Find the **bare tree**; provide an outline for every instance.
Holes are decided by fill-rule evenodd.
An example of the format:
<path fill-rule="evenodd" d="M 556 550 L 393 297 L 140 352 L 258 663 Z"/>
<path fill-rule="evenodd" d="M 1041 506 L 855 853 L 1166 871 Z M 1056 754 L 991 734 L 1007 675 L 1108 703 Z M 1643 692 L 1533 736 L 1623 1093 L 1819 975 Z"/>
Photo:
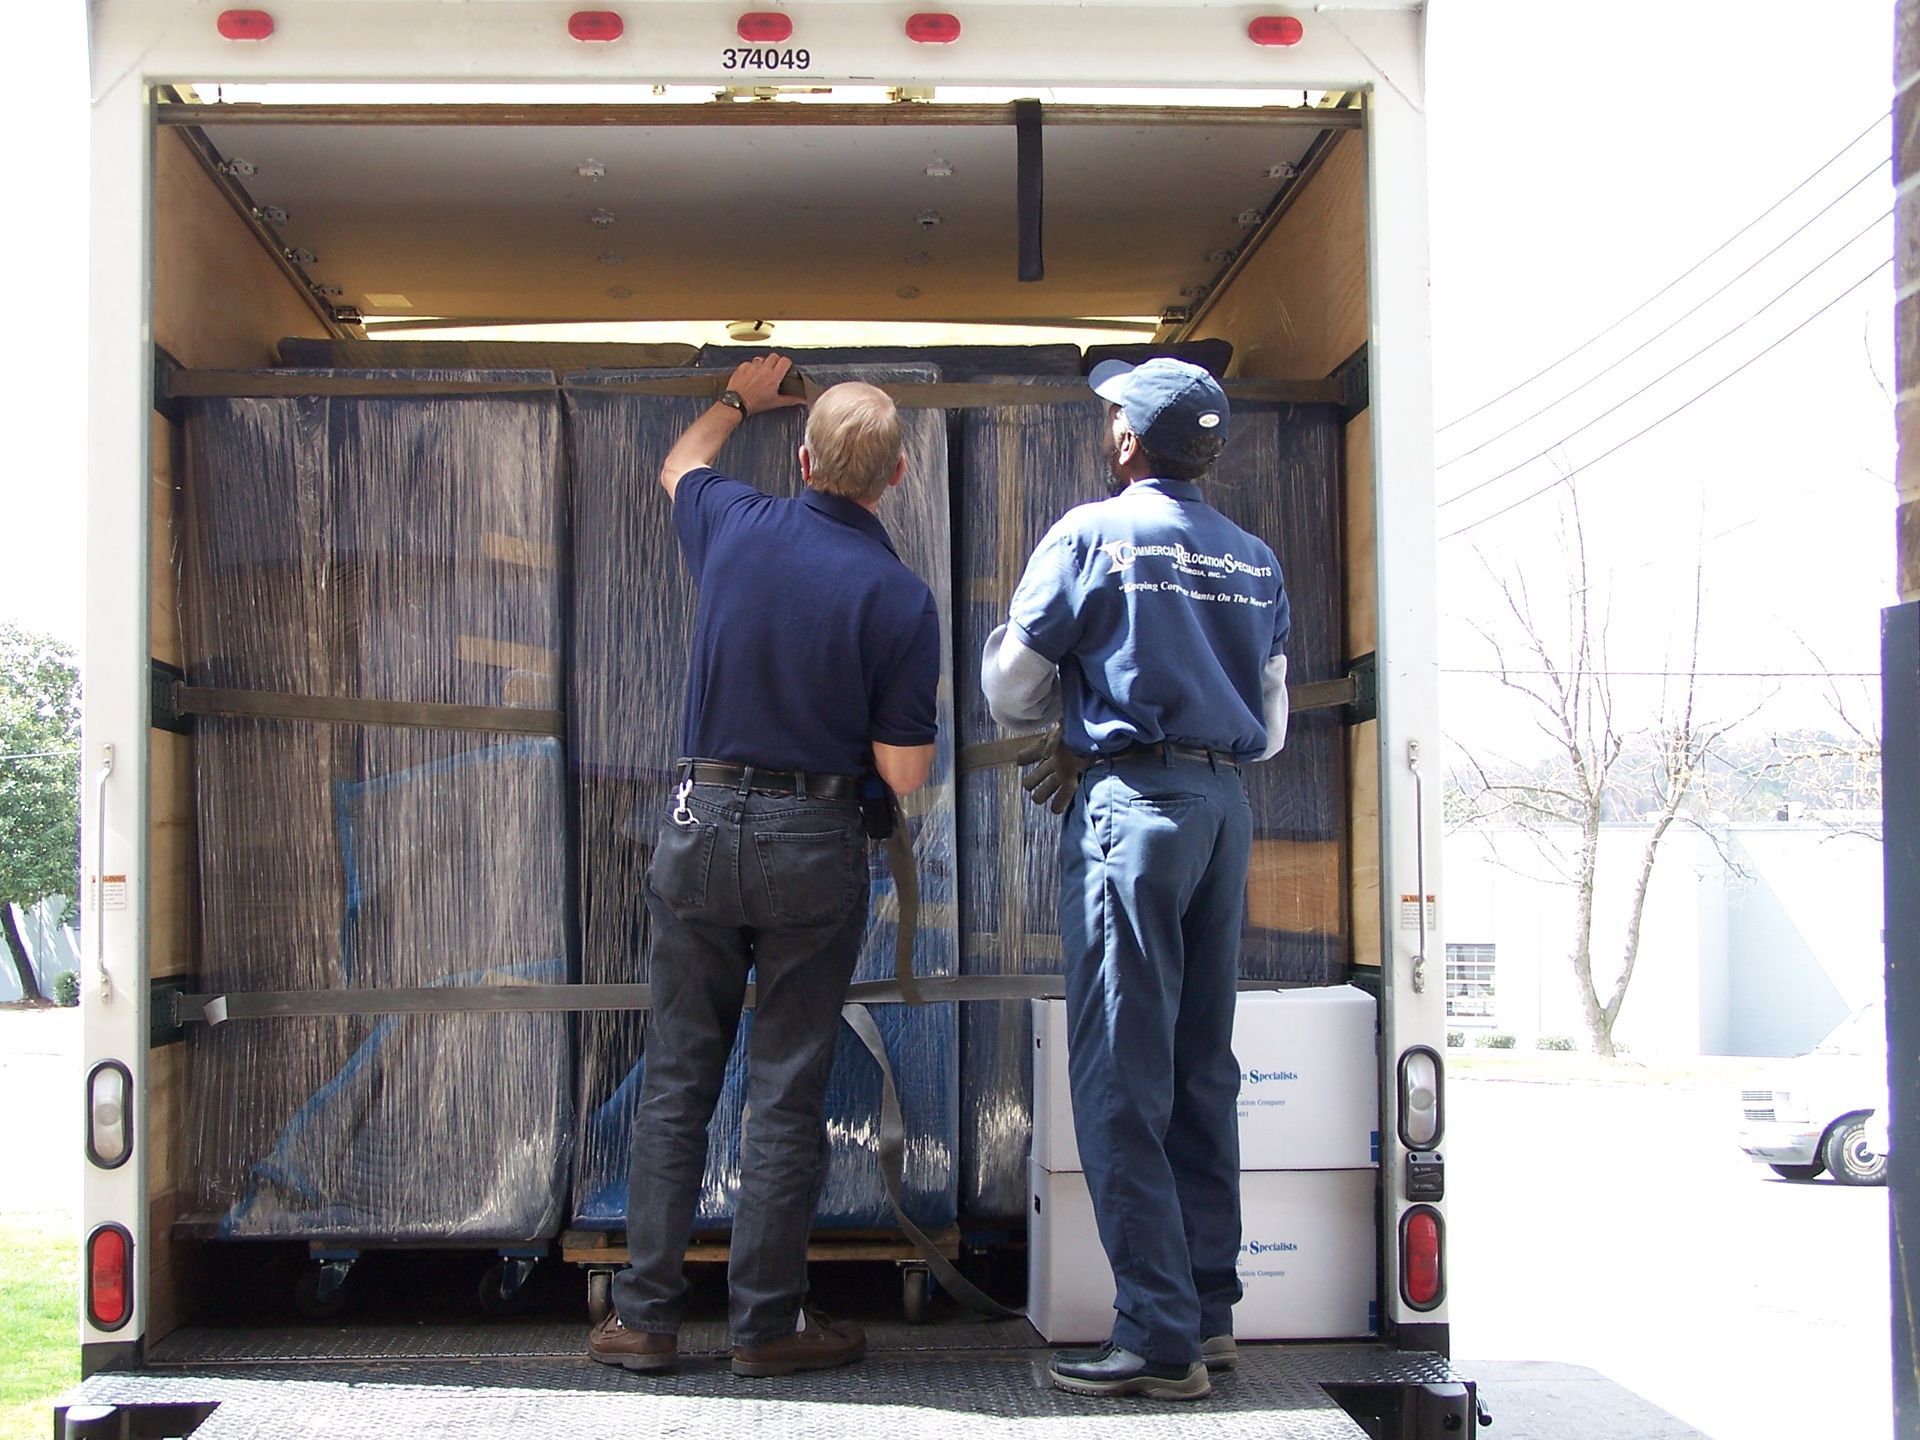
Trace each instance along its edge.
<path fill-rule="evenodd" d="M 1701 571 L 1696 564 L 1693 611 L 1685 666 L 1663 683 L 1659 709 L 1649 725 L 1629 727 L 1618 711 L 1607 659 L 1608 612 L 1596 601 L 1578 497 L 1569 485 L 1561 542 L 1573 583 L 1552 620 L 1519 571 L 1500 573 L 1481 555 L 1513 624 L 1473 626 L 1491 651 L 1498 683 L 1524 699 L 1533 722 L 1552 745 L 1552 763 L 1525 770 L 1463 749 L 1465 792 L 1450 818 L 1506 819 L 1534 838 L 1535 848 L 1576 897 L 1570 957 L 1591 1048 L 1601 1056 L 1615 1054 L 1613 1032 L 1638 962 L 1647 897 L 1662 841 L 1706 780 L 1710 759 L 1737 720 L 1712 723 L 1701 716 L 1697 684 L 1701 621 Z M 1595 980 L 1595 907 L 1603 820 L 1640 817 L 1649 827 L 1633 880 L 1618 972 L 1605 986 Z"/>

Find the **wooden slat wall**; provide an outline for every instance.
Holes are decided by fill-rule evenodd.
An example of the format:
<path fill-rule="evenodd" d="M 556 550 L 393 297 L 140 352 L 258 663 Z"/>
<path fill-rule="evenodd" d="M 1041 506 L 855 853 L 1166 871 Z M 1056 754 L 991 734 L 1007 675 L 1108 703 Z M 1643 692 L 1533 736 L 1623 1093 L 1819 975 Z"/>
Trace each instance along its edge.
<path fill-rule="evenodd" d="M 241 369 L 272 364 L 276 340 L 283 335 L 326 336 L 325 327 L 203 169 L 180 135 L 165 129 L 156 135 L 153 332 L 157 344 L 186 366 Z M 153 978 L 193 973 L 197 934 L 196 834 L 191 740 L 156 729 L 149 732 L 149 795 L 147 969 Z M 190 1306 L 191 1275 L 177 1264 L 171 1226 L 177 1211 L 182 1117 L 186 1078 L 185 1047 L 176 1045 L 152 1051 L 148 1064 L 146 1166 L 150 1203 L 147 1341 L 156 1342 L 177 1325 Z M 153 418 L 149 611 L 151 655 L 178 666 L 184 659 L 176 553 L 179 478 L 174 471 L 176 427 L 157 413 Z"/>
<path fill-rule="evenodd" d="M 1190 338 L 1225 338 L 1235 345 L 1235 379 L 1320 379 L 1332 373 L 1368 341 L 1365 137 L 1350 130 L 1338 136 L 1318 169 L 1197 324 Z M 1349 823 L 1344 896 L 1337 877 L 1324 890 L 1329 915 L 1337 915 L 1344 900 L 1354 965 L 1380 965 L 1380 829 L 1376 723 L 1352 730 L 1348 742 Z M 1376 616 L 1371 416 L 1364 411 L 1348 424 L 1345 439 L 1346 507 L 1343 518 L 1345 655 L 1351 659 L 1374 651 Z M 1261 863 L 1316 875 L 1317 856 L 1303 854 L 1284 859 L 1268 854 Z"/>

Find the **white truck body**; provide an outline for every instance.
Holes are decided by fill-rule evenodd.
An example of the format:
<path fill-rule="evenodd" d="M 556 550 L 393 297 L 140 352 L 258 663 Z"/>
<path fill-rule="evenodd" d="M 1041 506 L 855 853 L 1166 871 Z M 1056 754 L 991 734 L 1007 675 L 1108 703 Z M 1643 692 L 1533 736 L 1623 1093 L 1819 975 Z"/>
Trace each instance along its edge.
<path fill-rule="evenodd" d="M 131 1315 L 109 1331 L 83 1320 L 87 1370 L 131 1362 L 177 1318 L 157 1262 L 178 1149 L 179 1075 L 156 1072 L 152 980 L 185 971 L 179 897 L 191 892 L 179 826 L 192 785 L 187 740 L 152 729 L 149 673 L 170 598 L 169 547 L 152 503 L 159 449 L 155 397 L 156 314 L 167 303 L 155 259 L 159 96 L 176 86 L 208 102 L 223 90 L 346 107 L 364 103 L 646 104 L 654 87 L 831 86 L 852 102 L 899 89 L 958 106 L 1032 94 L 1063 104 L 1195 107 L 1217 102 L 1300 106 L 1310 92 L 1352 96 L 1365 171 L 1355 195 L 1356 336 L 1364 350 L 1368 405 L 1349 433 L 1349 653 L 1377 655 L 1378 717 L 1352 729 L 1348 893 L 1355 974 L 1374 974 L 1381 1007 L 1382 1332 L 1443 1349 L 1447 1307 L 1413 1308 L 1399 1287 L 1401 1222 L 1410 1208 L 1400 1110 L 1402 1058 L 1419 1045 L 1443 1054 L 1444 975 L 1432 913 L 1413 898 L 1440 894 L 1438 770 L 1423 801 L 1418 756 L 1438 757 L 1435 525 L 1432 475 L 1422 6 L 1324 3 L 1295 10 L 1173 1 L 1068 5 L 967 0 L 957 43 L 917 45 L 903 34 L 904 8 L 874 0 L 797 0 L 787 9 L 809 54 L 805 73 L 729 70 L 742 6 L 696 1 L 620 5 L 627 33 L 617 44 L 582 43 L 568 34 L 570 6 L 533 0 L 268 0 L 273 34 L 261 42 L 223 38 L 217 8 L 194 0 L 96 0 L 91 6 L 93 108 L 82 908 L 85 1070 L 121 1065 L 129 1078 L 131 1154 L 113 1167 L 87 1162 L 82 1235 L 118 1226 L 133 1240 Z M 1250 43 L 1247 22 L 1260 13 L 1298 14 L 1302 38 L 1285 47 Z M 1188 322 L 1199 333 L 1235 296 L 1232 274 Z M 1293 303 L 1271 325 L 1332 326 Z M 186 363 L 238 368 L 213 345 Z M 111 1092 L 94 1095 L 99 1124 L 114 1123 Z M 812 319 L 898 318 L 873 311 Z M 1124 166 L 1104 183 L 1123 197 Z"/>

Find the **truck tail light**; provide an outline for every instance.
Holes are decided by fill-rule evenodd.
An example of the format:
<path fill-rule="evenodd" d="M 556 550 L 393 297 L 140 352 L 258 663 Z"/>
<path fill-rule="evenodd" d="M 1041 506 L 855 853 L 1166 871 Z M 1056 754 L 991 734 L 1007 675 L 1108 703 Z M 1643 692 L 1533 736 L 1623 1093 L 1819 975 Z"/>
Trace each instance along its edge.
<path fill-rule="evenodd" d="M 905 33 L 909 39 L 921 44 L 948 44 L 957 40 L 961 32 L 961 23 L 958 17 L 950 13 L 922 12 L 910 15 L 905 25 Z"/>
<path fill-rule="evenodd" d="M 1258 16 L 1249 23 L 1247 32 L 1250 40 L 1257 45 L 1275 47 L 1285 47 L 1297 44 L 1304 38 L 1304 27 L 1300 20 L 1291 16 Z"/>
<path fill-rule="evenodd" d="M 1442 1062 L 1438 1052 L 1427 1046 L 1414 1046 L 1401 1055 L 1398 1066 L 1398 1133 L 1402 1145 L 1412 1151 L 1431 1151 L 1439 1144 L 1444 1128 L 1444 1084 Z"/>
<path fill-rule="evenodd" d="M 85 1135 L 87 1154 L 93 1164 L 104 1169 L 114 1169 L 126 1162 L 131 1150 L 131 1077 L 127 1067 L 118 1060 L 98 1063 L 89 1074 L 86 1088 L 87 1110 Z"/>
<path fill-rule="evenodd" d="M 737 23 L 737 34 L 741 40 L 753 43 L 779 43 L 791 38 L 794 26 L 790 16 L 777 12 L 750 12 L 741 16 Z"/>
<path fill-rule="evenodd" d="M 264 41 L 274 34 L 275 23 L 272 16 L 267 12 L 259 10 L 226 10 L 217 17 L 217 31 L 223 38 L 235 41 Z"/>
<path fill-rule="evenodd" d="M 1400 1224 L 1401 1292 L 1406 1305 L 1416 1310 L 1427 1311 L 1436 1308 L 1445 1294 L 1443 1247 L 1444 1223 L 1438 1210 L 1426 1205 L 1411 1207 L 1403 1216 Z"/>
<path fill-rule="evenodd" d="M 618 13 L 610 11 L 582 11 L 571 14 L 568 21 L 568 34 L 578 42 L 610 42 L 620 39 L 624 32 L 624 21 Z"/>
<path fill-rule="evenodd" d="M 87 1240 L 87 1315 L 94 1328 L 109 1331 L 119 1329 L 127 1323 L 132 1314 L 132 1240 L 127 1230 L 116 1224 L 106 1224 L 95 1229 Z"/>

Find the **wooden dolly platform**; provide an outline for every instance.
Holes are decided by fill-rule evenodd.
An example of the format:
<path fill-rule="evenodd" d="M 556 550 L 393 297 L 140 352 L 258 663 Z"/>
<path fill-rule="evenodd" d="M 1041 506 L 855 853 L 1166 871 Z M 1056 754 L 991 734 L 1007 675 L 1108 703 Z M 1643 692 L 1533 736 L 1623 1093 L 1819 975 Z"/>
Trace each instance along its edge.
<path fill-rule="evenodd" d="M 903 1314 L 909 1323 L 923 1323 L 931 1296 L 931 1277 L 921 1253 L 897 1230 L 825 1231 L 811 1238 L 807 1257 L 810 1262 L 891 1261 L 901 1268 Z M 564 1262 L 583 1266 L 588 1271 L 588 1307 L 590 1324 L 598 1324 L 609 1311 L 611 1274 L 627 1262 L 624 1232 L 568 1230 L 559 1237 L 560 1255 Z M 725 1235 L 696 1235 L 685 1254 L 688 1263 L 724 1263 L 730 1258 L 730 1243 Z M 960 1230 L 955 1226 L 928 1235 L 942 1256 L 956 1260 L 960 1251 Z"/>

